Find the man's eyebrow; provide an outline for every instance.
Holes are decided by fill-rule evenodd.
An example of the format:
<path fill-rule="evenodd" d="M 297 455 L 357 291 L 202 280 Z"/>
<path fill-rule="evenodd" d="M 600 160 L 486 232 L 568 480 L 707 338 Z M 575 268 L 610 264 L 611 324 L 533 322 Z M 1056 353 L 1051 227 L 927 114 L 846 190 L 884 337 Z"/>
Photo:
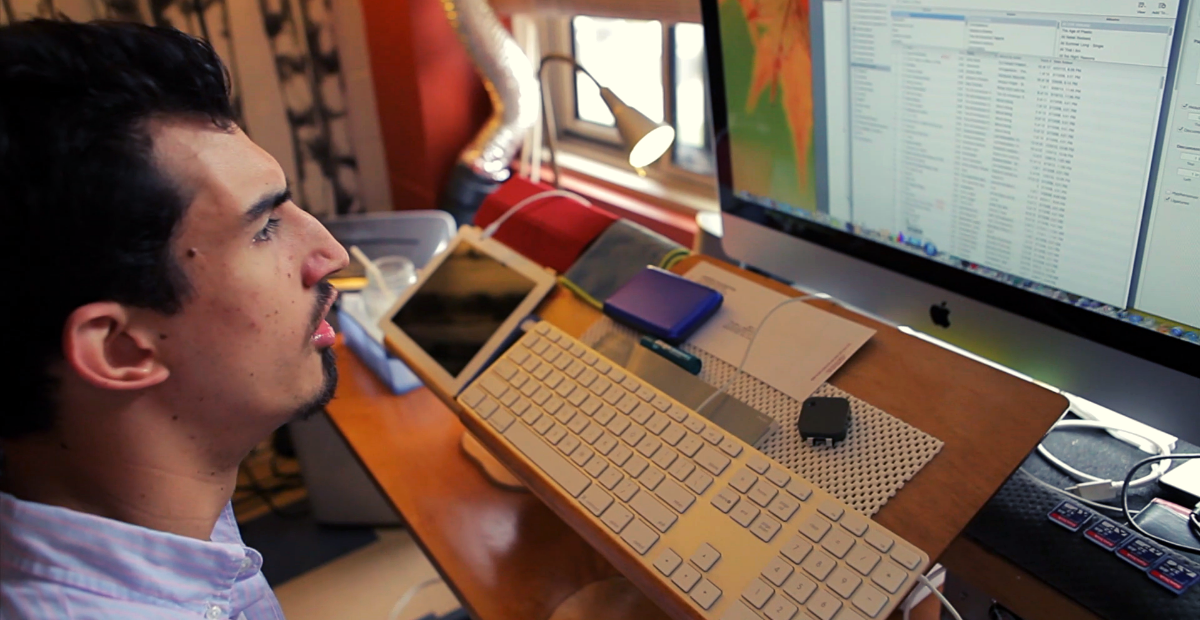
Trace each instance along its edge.
<path fill-rule="evenodd" d="M 244 218 L 247 223 L 255 222 L 268 212 L 280 206 L 292 198 L 290 187 L 282 190 L 273 192 L 263 196 L 252 205 L 245 213 Z"/>

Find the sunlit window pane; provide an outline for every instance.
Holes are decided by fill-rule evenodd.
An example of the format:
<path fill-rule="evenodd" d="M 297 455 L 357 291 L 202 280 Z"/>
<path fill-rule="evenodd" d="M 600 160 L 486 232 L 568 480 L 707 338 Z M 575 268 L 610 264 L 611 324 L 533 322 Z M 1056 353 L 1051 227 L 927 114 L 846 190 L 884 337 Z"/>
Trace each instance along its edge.
<path fill-rule="evenodd" d="M 577 16 L 572 19 L 576 61 L 626 103 L 657 122 L 662 122 L 664 115 L 664 99 L 662 67 L 663 46 L 662 25 L 657 21 L 628 20 Z M 592 81 L 582 74 L 576 74 L 577 112 L 578 119 L 612 127 L 615 120 L 599 95 L 599 90 Z"/>
<path fill-rule="evenodd" d="M 713 174 L 713 164 L 709 141 L 709 117 L 706 101 L 706 84 L 703 25 L 691 23 L 678 23 L 673 28 L 673 45 L 674 105 L 676 133 L 675 159 L 678 166 L 702 174 Z"/>

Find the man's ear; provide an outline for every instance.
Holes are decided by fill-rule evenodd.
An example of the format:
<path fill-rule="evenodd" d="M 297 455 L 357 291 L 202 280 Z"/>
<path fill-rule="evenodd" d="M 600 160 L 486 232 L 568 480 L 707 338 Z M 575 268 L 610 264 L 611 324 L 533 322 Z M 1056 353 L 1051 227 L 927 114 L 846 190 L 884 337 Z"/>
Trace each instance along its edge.
<path fill-rule="evenodd" d="M 150 330 L 132 325 L 130 311 L 116 302 L 96 302 L 79 307 L 71 313 L 64 324 L 63 343 L 64 358 L 77 375 L 85 381 L 99 388 L 113 390 L 136 390 L 151 387 L 164 381 L 170 373 L 159 357 L 156 341 Z"/>

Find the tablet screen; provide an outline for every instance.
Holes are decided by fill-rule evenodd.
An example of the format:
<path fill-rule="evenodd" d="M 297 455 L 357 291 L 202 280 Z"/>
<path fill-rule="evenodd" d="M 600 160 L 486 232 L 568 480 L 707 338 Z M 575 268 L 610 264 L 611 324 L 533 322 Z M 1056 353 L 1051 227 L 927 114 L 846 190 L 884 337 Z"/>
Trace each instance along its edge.
<path fill-rule="evenodd" d="M 452 376 L 456 378 L 535 287 L 534 281 L 466 243 L 459 243 L 392 318 L 392 322 Z"/>

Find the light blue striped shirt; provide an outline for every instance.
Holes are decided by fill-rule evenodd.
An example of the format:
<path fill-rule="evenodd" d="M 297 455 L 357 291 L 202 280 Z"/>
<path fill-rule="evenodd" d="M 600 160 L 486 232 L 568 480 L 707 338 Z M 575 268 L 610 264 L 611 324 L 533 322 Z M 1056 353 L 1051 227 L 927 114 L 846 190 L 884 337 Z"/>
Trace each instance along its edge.
<path fill-rule="evenodd" d="M 49 505 L 23 501 L 0 492 L 0 620 L 98 620 L 102 619 L 209 620 L 282 620 L 284 616 L 276 598 L 261 572 L 262 555 L 244 545 L 230 506 L 226 505 L 208 542 Z"/>

